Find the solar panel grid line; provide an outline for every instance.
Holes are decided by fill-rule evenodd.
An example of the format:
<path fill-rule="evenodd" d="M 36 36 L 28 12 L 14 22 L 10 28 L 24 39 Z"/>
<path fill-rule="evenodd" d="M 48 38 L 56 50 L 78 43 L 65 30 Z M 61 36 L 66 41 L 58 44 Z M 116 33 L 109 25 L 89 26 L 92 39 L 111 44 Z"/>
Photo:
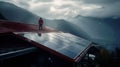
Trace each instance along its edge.
<path fill-rule="evenodd" d="M 77 43 L 80 44 L 81 46 L 85 46 L 85 45 L 83 45 L 83 44 L 90 44 L 91 42 L 87 40 L 85 40 L 85 39 L 75 36 L 68 33 L 67 33 L 68 35 L 64 34 L 65 36 L 64 38 L 66 38 L 67 37 L 68 39 L 66 40 L 72 41 Z M 59 34 L 58 37 L 60 34 L 63 34 L 63 33 L 58 33 Z M 83 44 L 81 44 L 82 42 Z M 68 35 L 70 35 L 68 36 Z M 71 39 L 71 38 L 73 38 Z M 72 36 L 72 37 L 71 37 Z M 69 37 L 69 38 L 68 37 Z M 70 37 L 71 37 L 71 38 Z M 76 40 L 77 39 L 77 40 Z"/>
<path fill-rule="evenodd" d="M 63 41 L 63 40 L 61 40 L 61 38 L 57 36 L 58 34 L 55 35 L 55 33 L 53 33 L 49 35 L 54 35 L 54 36 L 51 37 L 58 39 L 59 41 Z M 67 42 L 65 45 L 67 47 L 66 45 L 68 45 L 68 48 L 70 45 L 69 44 L 73 43 L 73 45 L 75 45 L 75 43 L 73 42 L 70 43 L 70 41 L 66 41 L 65 39 L 64 42 Z M 66 49 L 66 51 L 69 51 L 69 53 L 71 53 L 72 56 L 72 54 L 75 55 L 75 52 L 73 52 L 73 49 L 70 50 L 68 49 L 68 50 Z M 56 43 L 56 44 L 59 44 L 59 43 Z M 74 49 L 76 49 L 75 47 Z M 74 47 L 74 46 L 71 46 Z M 61 51 L 64 52 L 64 51 Z M 56 36 L 57 36 L 57 37 Z M 64 49 L 65 50 L 65 49 Z M 68 56 L 68 55 L 67 55 Z M 73 58 L 73 57 L 72 58 Z"/>
<path fill-rule="evenodd" d="M 57 46 L 56 44 L 59 44 L 55 42 L 48 42 L 49 41 L 45 42 L 44 46 L 51 48 L 51 49 L 55 47 L 55 44 Z M 57 49 L 56 51 L 58 52 L 59 51 L 59 52 L 62 53 L 62 52 L 60 52 L 60 50 Z M 47 42 L 49 45 L 47 45 L 47 46 L 45 45 Z M 37 40 L 36 41 L 34 40 L 35 42 L 40 42 Z M 71 52 L 71 51 L 68 50 L 65 50 Z M 56 40 L 55 38 L 54 40 Z M 73 55 L 73 52 L 72 52 Z M 53 44 L 51 45 L 51 44 Z M 32 39 L 33 40 L 33 39 Z M 54 45 L 54 46 L 53 45 Z M 52 46 L 53 46 L 53 47 Z"/>
<path fill-rule="evenodd" d="M 85 44 L 83 45 L 79 43 L 79 38 L 78 41 L 76 43 L 80 45 L 81 47 L 84 46 L 85 46 Z M 76 57 L 73 58 L 76 58 L 79 54 L 79 52 L 77 56 L 76 54 Z M 58 36 L 60 36 L 60 33 L 58 33 Z M 80 38 L 80 40 L 84 40 L 82 39 Z M 90 41 L 88 45 L 91 43 Z M 62 32 L 62 34 L 63 34 L 63 33 Z M 65 33 L 65 35 L 66 35 L 66 34 Z M 68 35 L 69 35 L 69 34 L 68 33 Z M 71 36 L 71 35 L 70 34 L 70 36 Z M 72 36 L 73 36 L 73 35 L 72 34 Z M 75 37 L 76 37 L 76 36 L 75 35 Z M 78 38 L 78 37 L 77 36 L 77 38 Z M 68 37 L 68 39 L 69 39 L 69 38 Z M 75 42 L 75 41 L 74 40 L 74 42 Z M 76 45 L 75 44 L 75 46 L 76 46 Z M 80 47 L 80 49 L 81 49 L 81 48 Z"/>

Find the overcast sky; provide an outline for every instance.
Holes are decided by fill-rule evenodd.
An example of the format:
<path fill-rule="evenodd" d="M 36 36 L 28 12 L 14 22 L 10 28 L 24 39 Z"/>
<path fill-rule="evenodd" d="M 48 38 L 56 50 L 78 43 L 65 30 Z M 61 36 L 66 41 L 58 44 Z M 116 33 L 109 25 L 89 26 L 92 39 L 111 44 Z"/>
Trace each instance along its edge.
<path fill-rule="evenodd" d="M 16 4 L 16 5 L 26 9 L 39 16 L 41 16 L 45 18 L 50 18 L 48 19 L 52 18 L 56 19 L 60 18 L 58 19 L 66 18 L 70 18 L 74 17 L 78 15 L 88 16 L 101 17 L 109 17 L 111 16 L 120 17 L 120 7 L 119 9 L 120 4 L 120 0 L 0 0 L 1 1 L 5 1 L 10 2 Z"/>

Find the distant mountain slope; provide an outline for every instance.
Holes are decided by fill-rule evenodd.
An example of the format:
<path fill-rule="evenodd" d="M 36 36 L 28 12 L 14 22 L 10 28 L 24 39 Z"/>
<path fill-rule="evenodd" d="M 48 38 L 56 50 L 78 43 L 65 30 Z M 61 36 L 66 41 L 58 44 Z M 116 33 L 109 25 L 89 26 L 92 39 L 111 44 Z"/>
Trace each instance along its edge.
<path fill-rule="evenodd" d="M 43 20 L 47 23 L 45 25 L 50 27 L 64 32 L 68 32 L 72 34 L 77 36 L 86 38 L 90 36 L 87 36 L 86 32 L 83 30 L 78 26 L 68 21 L 61 19 L 57 20 L 59 19 L 55 20 Z"/>
<path fill-rule="evenodd" d="M 118 17 L 108 17 L 104 18 L 92 17 L 88 17 L 79 15 L 77 16 L 70 21 L 75 23 L 74 24 L 80 27 L 83 31 L 87 33 L 89 37 L 87 39 L 91 40 L 92 41 L 102 45 L 103 46 L 107 47 L 108 49 L 113 50 L 117 47 L 120 47 L 119 45 L 120 43 L 120 37 L 119 39 L 120 35 L 120 29 L 119 31 L 120 27 L 120 18 Z"/>
<path fill-rule="evenodd" d="M 4 2 L 0 1 L 0 11 L 6 19 L 11 20 L 9 21 L 13 21 L 22 22 L 20 21 L 27 23 L 37 23 L 37 21 L 39 18 L 39 17 L 26 10 L 15 5 L 7 2 Z"/>

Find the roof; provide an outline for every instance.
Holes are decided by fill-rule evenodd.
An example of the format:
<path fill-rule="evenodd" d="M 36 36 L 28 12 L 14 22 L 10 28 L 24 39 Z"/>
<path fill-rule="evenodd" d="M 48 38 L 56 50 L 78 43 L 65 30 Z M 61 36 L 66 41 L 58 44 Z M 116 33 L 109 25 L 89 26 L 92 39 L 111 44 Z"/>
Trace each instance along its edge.
<path fill-rule="evenodd" d="M 40 31 L 38 25 L 32 24 L 26 24 L 23 22 L 16 22 L 12 21 L 0 20 L 0 30 L 1 34 L 3 32 L 11 32 L 9 31 L 14 32 L 41 32 L 45 33 L 50 32 L 55 32 L 57 31 L 51 28 L 49 28 L 44 26 L 42 31 Z"/>
<path fill-rule="evenodd" d="M 21 39 L 16 35 L 12 33 L 0 33 L 0 60 L 3 60 L 14 57 L 25 54 L 29 53 L 34 52 L 38 49 L 37 48 L 31 45 L 29 44 L 31 43 L 24 41 L 26 40 Z"/>
<path fill-rule="evenodd" d="M 16 22 L 6 21 L 0 20 L 0 36 L 4 38 L 4 37 L 8 37 L 4 39 L 6 40 L 2 42 L 2 40 L 0 43 L 4 43 L 2 44 L 7 46 L 9 45 L 19 45 L 19 43 L 20 42 L 22 42 L 23 45 L 26 45 L 25 41 L 26 42 L 28 43 L 26 44 L 31 44 L 31 45 L 39 47 L 41 49 L 46 51 L 51 54 L 59 57 L 69 61 L 72 62 L 79 62 L 82 57 L 87 53 L 88 49 L 92 46 L 92 42 L 79 37 L 73 35 L 69 33 L 65 33 L 51 29 L 44 26 L 43 30 L 42 31 L 38 30 L 38 26 L 37 25 L 29 24 L 20 23 Z M 13 39 L 6 39 L 9 37 L 13 38 Z M 3 42 L 8 41 L 7 45 L 5 45 L 7 44 Z M 6 34 L 4 33 L 8 34 L 5 36 L 2 34 Z M 6 33 L 7 32 L 11 32 L 13 33 Z M 16 43 L 16 39 L 17 39 L 18 42 Z M 12 36 L 10 35 L 12 34 Z M 16 38 L 15 40 L 14 38 Z M 43 34 L 40 34 L 41 33 Z M 2 54 L 1 55 L 2 57 Z"/>

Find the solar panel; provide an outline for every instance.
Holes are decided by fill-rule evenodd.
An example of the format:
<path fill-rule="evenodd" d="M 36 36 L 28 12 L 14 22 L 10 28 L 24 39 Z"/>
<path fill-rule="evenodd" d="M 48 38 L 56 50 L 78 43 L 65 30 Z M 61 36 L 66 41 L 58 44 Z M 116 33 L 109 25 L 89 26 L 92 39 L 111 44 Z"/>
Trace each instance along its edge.
<path fill-rule="evenodd" d="M 37 33 L 25 33 L 23 36 L 40 44 L 41 45 L 42 45 L 51 49 L 55 51 L 68 57 L 72 59 L 74 59 L 82 53 L 91 43 L 90 41 L 84 39 L 73 35 L 68 33 L 62 33 L 59 32 L 55 33 L 45 33 L 41 34 L 41 36 Z"/>

